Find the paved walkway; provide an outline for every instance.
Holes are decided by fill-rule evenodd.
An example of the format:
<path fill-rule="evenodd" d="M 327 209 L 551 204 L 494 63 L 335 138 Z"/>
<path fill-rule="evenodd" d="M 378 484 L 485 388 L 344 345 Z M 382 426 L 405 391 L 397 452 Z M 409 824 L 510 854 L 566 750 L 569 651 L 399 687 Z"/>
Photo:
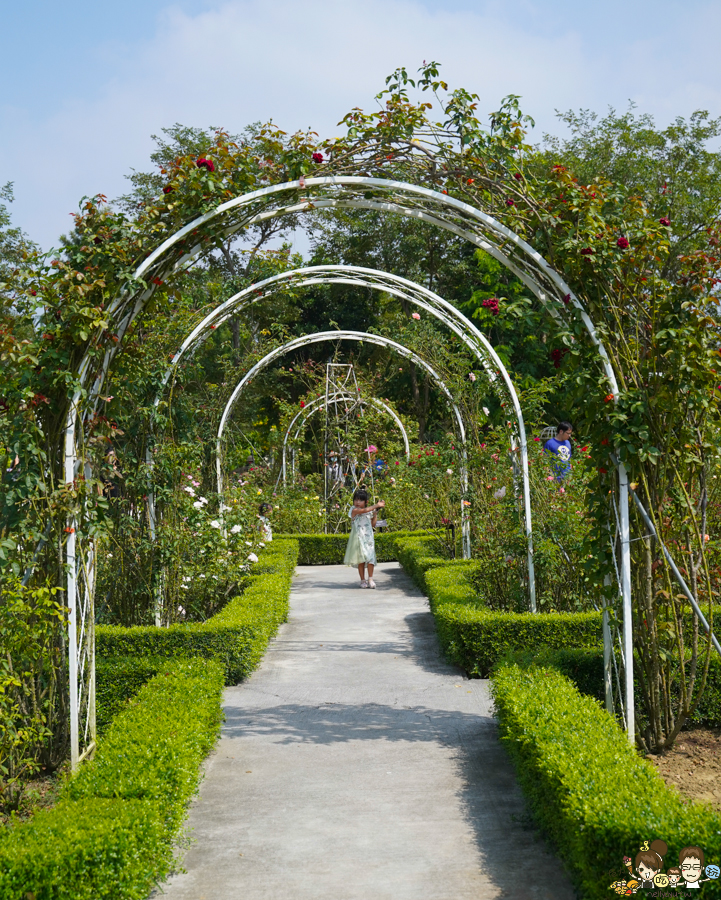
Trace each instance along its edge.
<path fill-rule="evenodd" d="M 379 565 L 376 592 L 357 588 L 357 573 L 341 566 L 299 567 L 294 584 L 289 621 L 271 644 L 261 666 L 247 682 L 226 691 L 226 722 L 219 745 L 207 762 L 205 779 L 189 816 L 194 842 L 184 858 L 185 873 L 174 876 L 163 888 L 162 896 L 171 900 L 473 900 L 499 897 L 568 900 L 575 896 L 557 860 L 535 834 L 506 756 L 497 739 L 486 681 L 470 680 L 441 660 L 428 603 L 396 563 Z"/>

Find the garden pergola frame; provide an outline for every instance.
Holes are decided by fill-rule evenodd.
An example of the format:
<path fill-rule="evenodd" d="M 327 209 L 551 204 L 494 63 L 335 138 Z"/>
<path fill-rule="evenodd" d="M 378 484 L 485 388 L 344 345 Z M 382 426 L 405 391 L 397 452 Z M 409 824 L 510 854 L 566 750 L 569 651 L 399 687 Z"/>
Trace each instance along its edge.
<path fill-rule="evenodd" d="M 389 338 L 372 333 L 343 330 L 326 332 L 318 332 L 296 338 L 272 350 L 252 367 L 242 378 L 232 392 L 222 413 L 216 438 L 216 451 L 215 456 L 217 491 L 222 503 L 223 487 L 222 462 L 222 440 L 226 425 L 234 406 L 244 389 L 265 368 L 283 355 L 316 343 L 326 342 L 351 341 L 359 343 L 368 343 L 387 348 L 412 361 L 426 372 L 446 398 L 455 416 L 462 449 L 460 453 L 460 475 L 462 496 L 461 503 L 461 517 L 463 558 L 470 558 L 470 523 L 465 504 L 465 496 L 468 490 L 468 479 L 466 446 L 466 433 L 462 415 L 450 391 L 433 367 L 416 353 Z"/>
<path fill-rule="evenodd" d="M 84 355 L 77 369 L 78 385 L 69 405 L 64 435 L 64 478 L 70 491 L 87 464 L 83 429 L 97 411 L 105 381 L 130 326 L 146 307 L 162 281 L 188 268 L 197 258 L 214 250 L 217 242 L 264 220 L 318 210 L 365 209 L 413 218 L 455 234 L 490 254 L 524 283 L 552 317 L 563 322 L 566 304 L 575 308 L 597 352 L 609 388 L 615 399 L 619 392 L 616 375 L 594 325 L 584 307 L 560 274 L 528 243 L 488 213 L 443 192 L 410 183 L 361 175 L 331 175 L 298 179 L 249 192 L 217 205 L 168 236 L 137 268 L 129 284 L 109 303 L 105 314 L 112 325 L 98 333 L 98 339 L 111 326 L 118 341 L 108 346 L 97 365 L 95 361 L 97 341 Z M 68 517 L 65 556 L 67 568 L 68 645 L 71 763 L 73 769 L 94 744 L 94 646 L 92 627 L 94 615 L 94 546 L 90 539 L 86 551 L 79 539 L 82 512 Z M 619 584 L 623 611 L 623 643 L 626 726 L 631 742 L 635 734 L 629 502 L 628 474 L 622 460 L 617 461 L 618 489 Z M 80 699 L 83 692 L 88 699 L 83 752 L 80 747 Z"/>
<path fill-rule="evenodd" d="M 281 473 L 284 486 L 287 481 L 287 454 L 288 444 L 290 440 L 297 440 L 301 430 L 307 423 L 307 419 L 330 403 L 337 404 L 354 399 L 349 392 L 338 392 L 326 398 L 324 395 L 311 401 L 294 416 L 285 432 L 282 447 L 282 464 Z M 400 430 L 404 445 L 404 450 L 407 463 L 410 459 L 410 447 L 406 429 L 401 419 L 388 403 L 374 397 L 361 397 L 357 399 L 361 406 L 370 404 L 389 415 Z M 292 476 L 295 476 L 295 466 L 294 447 L 291 451 L 291 466 Z M 290 436 L 294 426 L 301 419 L 292 439 Z"/>

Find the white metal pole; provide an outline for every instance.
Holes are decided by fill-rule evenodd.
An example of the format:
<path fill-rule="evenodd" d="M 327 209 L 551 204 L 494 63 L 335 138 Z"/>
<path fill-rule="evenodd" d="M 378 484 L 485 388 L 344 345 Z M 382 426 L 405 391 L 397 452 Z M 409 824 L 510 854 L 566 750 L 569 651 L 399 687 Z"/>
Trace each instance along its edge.
<path fill-rule="evenodd" d="M 65 549 L 65 556 L 67 572 L 68 642 L 68 658 L 71 770 L 76 771 L 79 763 L 79 721 L 78 698 L 78 658 L 77 635 L 77 582 L 76 535 L 77 521 L 73 515 L 67 518 L 67 539 Z M 72 486 L 75 476 L 76 457 L 75 452 L 75 434 L 78 394 L 72 400 L 65 431 L 64 475 L 66 485 Z"/>
<path fill-rule="evenodd" d="M 635 723 L 633 657 L 633 623 L 631 577 L 629 498 L 629 491 L 627 471 L 623 463 L 619 462 L 618 466 L 621 561 L 621 589 L 623 608 L 623 631 L 625 692 L 626 722 L 629 741 L 635 744 Z"/>

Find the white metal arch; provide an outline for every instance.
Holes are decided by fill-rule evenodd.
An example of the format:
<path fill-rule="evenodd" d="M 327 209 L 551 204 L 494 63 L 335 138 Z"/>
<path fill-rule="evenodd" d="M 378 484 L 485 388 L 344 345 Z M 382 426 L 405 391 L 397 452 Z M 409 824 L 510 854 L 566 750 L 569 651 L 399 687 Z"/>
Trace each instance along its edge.
<path fill-rule="evenodd" d="M 454 306 L 433 291 L 399 276 L 363 267 L 340 265 L 325 265 L 298 269 L 276 275 L 241 290 L 208 313 L 186 338 L 167 368 L 162 384 L 166 386 L 183 356 L 194 348 L 229 317 L 277 292 L 319 284 L 341 284 L 383 291 L 408 301 L 434 316 L 457 335 L 478 359 L 489 381 L 494 384 L 500 375 L 511 400 L 516 420 L 515 435 L 520 446 L 516 448 L 511 435 L 511 450 L 520 449 L 529 585 L 529 601 L 531 610 L 536 611 L 535 569 L 533 551 L 532 516 L 527 438 L 522 410 L 513 382 L 505 366 L 486 336 Z M 152 492 L 148 495 L 152 527 L 154 518 Z M 148 450 L 148 463 L 152 466 L 152 458 Z M 160 392 L 155 401 L 156 407 L 160 400 Z"/>
<path fill-rule="evenodd" d="M 326 401 L 326 397 L 319 397 L 309 403 L 295 415 L 285 432 L 282 451 L 282 478 L 284 485 L 286 481 L 287 446 L 293 427 L 299 419 L 303 420 L 298 425 L 293 440 L 297 438 L 308 417 L 324 407 Z M 404 448 L 407 462 L 410 458 L 410 448 L 407 433 L 402 421 L 390 405 L 375 397 L 360 398 L 361 405 L 370 403 L 383 411 L 391 417 L 399 429 L 404 443 Z M 349 393 L 339 393 L 332 396 L 328 401 L 335 404 L 356 399 Z"/>
<path fill-rule="evenodd" d="M 369 208 L 417 218 L 467 239 L 495 257 L 526 284 L 553 317 L 562 318 L 566 299 L 578 309 L 584 326 L 596 348 L 614 399 L 620 394 L 615 374 L 591 319 L 567 283 L 535 249 L 492 216 L 444 193 L 408 183 L 362 176 L 329 176 L 306 178 L 253 191 L 216 206 L 170 236 L 138 266 L 131 281 L 108 305 L 107 315 L 118 340 L 106 350 L 99 364 L 95 363 L 97 342 L 87 350 L 77 369 L 79 385 L 70 401 L 64 435 L 64 477 L 69 488 L 85 464 L 82 434 L 78 441 L 77 424 L 93 418 L 107 375 L 127 331 L 150 300 L 163 277 L 188 266 L 198 256 L 213 249 L 215 240 L 239 231 L 265 218 L 326 208 Z M 66 544 L 70 703 L 71 765 L 76 768 L 79 758 L 78 690 L 83 661 L 88 659 L 92 681 L 93 659 L 91 622 L 93 618 L 92 545 L 78 567 L 78 522 L 75 515 L 68 518 Z M 634 735 L 633 666 L 628 476 L 623 462 L 619 461 L 620 585 L 623 604 L 623 653 L 629 664 L 625 666 L 626 727 L 632 740 Z M 84 571 L 85 590 L 78 599 L 78 580 Z M 189 249 L 179 246 L 187 237 L 196 241 Z M 202 231 L 200 242 L 194 240 L 194 232 Z M 108 328 L 97 333 L 98 341 Z M 298 191 L 306 193 L 299 202 Z"/>
<path fill-rule="evenodd" d="M 461 446 L 461 477 L 462 493 L 466 495 L 468 488 L 467 458 L 465 449 L 466 437 L 463 419 L 450 391 L 438 374 L 428 363 L 415 353 L 397 342 L 383 336 L 364 332 L 348 331 L 332 331 L 330 332 L 319 332 L 294 339 L 268 353 L 247 372 L 236 386 L 226 404 L 221 417 L 216 438 L 216 475 L 218 494 L 222 496 L 223 488 L 222 465 L 222 439 L 227 421 L 238 398 L 245 387 L 255 378 L 257 374 L 278 358 L 292 351 L 312 344 L 329 341 L 349 341 L 369 343 L 392 349 L 400 355 L 411 360 L 429 374 L 431 378 L 445 396 L 452 408 L 457 423 Z M 470 558 L 470 536 L 469 521 L 463 497 L 461 503 L 461 516 L 463 540 L 463 558 Z"/>

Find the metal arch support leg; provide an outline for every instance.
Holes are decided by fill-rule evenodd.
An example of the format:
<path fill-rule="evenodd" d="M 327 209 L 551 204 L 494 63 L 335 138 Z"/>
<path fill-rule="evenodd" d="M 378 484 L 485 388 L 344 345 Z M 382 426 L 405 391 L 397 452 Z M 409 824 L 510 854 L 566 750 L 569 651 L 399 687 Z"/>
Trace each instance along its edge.
<path fill-rule="evenodd" d="M 604 649 L 604 689 L 606 710 L 612 715 L 614 714 L 613 689 L 612 656 L 613 651 L 608 603 L 604 602 L 602 617 L 603 643 Z M 609 586 L 611 582 L 610 576 L 607 575 L 604 580 L 605 585 Z"/>
<path fill-rule="evenodd" d="M 625 691 L 626 723 L 629 741 L 635 745 L 635 726 L 633 652 L 633 620 L 631 578 L 630 529 L 629 506 L 629 487 L 627 471 L 623 463 L 619 462 L 617 466 L 619 486 L 620 550 L 620 562 L 621 590 L 623 610 L 623 632 Z"/>

